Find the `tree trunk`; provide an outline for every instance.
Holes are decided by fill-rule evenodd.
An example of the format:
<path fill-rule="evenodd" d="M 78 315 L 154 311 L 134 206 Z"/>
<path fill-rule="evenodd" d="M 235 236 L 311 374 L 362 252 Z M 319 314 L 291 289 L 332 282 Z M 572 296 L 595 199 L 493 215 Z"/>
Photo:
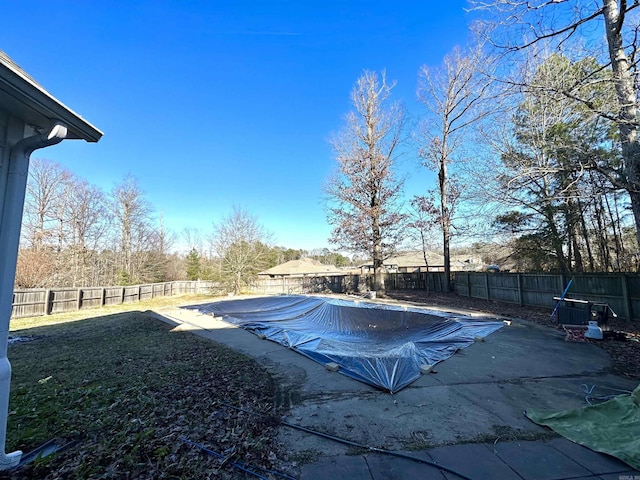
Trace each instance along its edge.
<path fill-rule="evenodd" d="M 450 247 L 449 228 L 448 221 L 445 221 L 443 225 L 443 248 L 444 252 L 443 256 L 444 260 L 444 282 L 443 289 L 445 293 L 451 292 L 451 278 L 450 255 Z"/>
<path fill-rule="evenodd" d="M 551 235 L 551 245 L 556 256 L 557 264 L 561 273 L 569 273 L 570 270 L 563 250 L 564 243 L 557 226 L 554 216 L 553 207 L 546 207 L 544 210 L 544 216 Z"/>
<path fill-rule="evenodd" d="M 584 240 L 589 262 L 589 271 L 594 273 L 595 269 L 595 265 L 589 237 L 585 219 L 584 210 L 582 203 L 578 198 L 577 203 L 579 212 L 581 212 L 579 217 L 580 223 L 580 232 L 583 239 Z"/>
<path fill-rule="evenodd" d="M 576 225 L 571 225 L 571 239 L 573 251 L 574 263 L 573 271 L 578 272 L 584 272 L 584 264 L 578 240 L 578 233 Z"/>
<path fill-rule="evenodd" d="M 635 222 L 637 240 L 640 247 L 640 149 L 637 136 L 637 101 L 635 88 L 629 60 L 624 50 L 622 34 L 622 21 L 616 0 L 603 0 L 603 7 L 607 40 L 617 98 L 620 105 L 619 120 L 618 122 L 626 180 L 630 197 L 632 210 Z"/>
<path fill-rule="evenodd" d="M 423 231 L 420 231 L 421 240 L 422 246 L 422 251 L 425 264 L 427 272 L 429 271 L 429 264 L 428 260 L 426 247 L 427 247 L 426 243 L 426 239 Z"/>
<path fill-rule="evenodd" d="M 570 248 L 573 253 L 573 263 L 571 255 L 569 255 L 569 266 L 573 265 L 572 271 L 579 272 L 584 272 L 584 264 L 579 242 L 579 230 L 578 225 L 579 219 L 582 215 L 575 200 L 569 199 L 566 205 L 566 217 L 568 240 Z M 573 188 L 570 196 L 577 198 L 578 194 Z"/>
<path fill-rule="evenodd" d="M 373 290 L 376 291 L 376 296 L 380 297 L 384 297 L 385 288 L 384 279 L 383 266 L 384 262 L 381 241 L 378 239 L 374 245 L 373 252 L 373 257 L 374 279 Z M 374 221 L 374 232 L 377 226 L 377 221 Z M 374 238 L 379 238 L 379 235 L 374 234 Z"/>
<path fill-rule="evenodd" d="M 607 231 L 606 230 L 606 220 L 603 218 L 604 214 L 604 208 L 602 198 L 600 198 L 596 201 L 595 208 L 595 212 L 596 230 L 598 242 L 598 248 L 600 255 L 600 260 L 601 262 L 600 269 L 606 272 L 610 271 L 610 261 L 608 245 L 609 240 Z"/>
<path fill-rule="evenodd" d="M 612 270 L 617 272 L 621 271 L 621 262 L 624 255 L 624 251 L 622 243 L 621 225 L 617 216 L 617 205 L 614 203 L 614 209 L 612 209 L 611 204 L 607 195 L 604 196 L 606 208 L 606 212 L 608 215 L 608 223 L 611 227 L 612 231 L 614 250 L 615 248 L 615 265 L 612 260 Z M 615 203 L 615 193 L 614 195 L 614 201 Z"/>
<path fill-rule="evenodd" d="M 640 193 L 636 192 L 629 192 L 630 197 L 631 201 L 631 207 L 635 222 L 636 234 L 639 246 L 640 246 Z"/>
<path fill-rule="evenodd" d="M 441 159 L 438 177 L 441 200 L 441 220 L 443 235 L 443 248 L 444 270 L 444 282 L 443 289 L 446 294 L 451 291 L 450 251 L 450 225 L 449 210 L 447 192 L 447 169 L 446 160 L 444 157 Z M 445 146 L 443 141 L 443 148 L 447 147 Z"/>

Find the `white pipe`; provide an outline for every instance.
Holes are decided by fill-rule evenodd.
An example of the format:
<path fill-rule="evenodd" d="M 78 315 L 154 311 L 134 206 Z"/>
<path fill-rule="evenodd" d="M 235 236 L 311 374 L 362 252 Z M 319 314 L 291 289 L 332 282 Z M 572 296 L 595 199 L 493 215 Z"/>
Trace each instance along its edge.
<path fill-rule="evenodd" d="M 6 454 L 5 452 L 11 373 L 11 367 L 7 355 L 9 325 L 12 307 L 16 266 L 30 155 L 37 149 L 57 144 L 67 137 L 67 127 L 59 122 L 54 122 L 48 134 L 39 134 L 25 138 L 14 145 L 10 153 L 0 222 L 0 254 L 3 258 L 0 262 L 0 470 L 11 469 L 19 464 L 22 454 L 21 450 Z"/>

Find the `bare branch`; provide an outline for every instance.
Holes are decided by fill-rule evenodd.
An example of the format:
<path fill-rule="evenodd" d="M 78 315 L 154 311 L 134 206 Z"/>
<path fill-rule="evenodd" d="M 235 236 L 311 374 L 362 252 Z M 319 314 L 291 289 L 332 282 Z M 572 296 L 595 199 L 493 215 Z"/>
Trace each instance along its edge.
<path fill-rule="evenodd" d="M 339 167 L 324 187 L 329 200 L 328 220 L 334 227 L 330 241 L 349 251 L 366 253 L 372 256 L 378 287 L 382 288 L 378 274 L 385 258 L 391 255 L 402 240 L 402 226 L 405 216 L 398 205 L 403 181 L 395 179 L 394 164 L 399 146 L 402 142 L 405 115 L 403 105 L 389 102 L 394 83 L 387 83 L 384 71 L 380 76 L 373 72 L 365 71 L 355 84 L 351 97 L 354 109 L 346 118 L 346 125 L 342 132 L 332 138 L 331 142 Z"/>

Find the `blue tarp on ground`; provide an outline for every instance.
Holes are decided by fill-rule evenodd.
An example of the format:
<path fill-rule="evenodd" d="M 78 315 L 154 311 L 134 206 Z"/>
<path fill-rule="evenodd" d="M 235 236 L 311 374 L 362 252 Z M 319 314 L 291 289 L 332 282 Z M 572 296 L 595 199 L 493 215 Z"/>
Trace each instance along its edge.
<path fill-rule="evenodd" d="M 279 343 L 323 364 L 334 362 L 340 366 L 340 372 L 353 378 L 393 393 L 398 391 L 419 378 L 421 365 L 433 365 L 453 355 L 456 351 L 473 343 L 476 337 L 485 337 L 502 326 L 504 322 L 484 320 L 425 309 L 403 307 L 367 302 L 308 296 L 287 295 L 279 296 L 229 300 L 189 307 L 223 319 L 228 322 L 259 334 L 264 334 L 268 339 Z"/>

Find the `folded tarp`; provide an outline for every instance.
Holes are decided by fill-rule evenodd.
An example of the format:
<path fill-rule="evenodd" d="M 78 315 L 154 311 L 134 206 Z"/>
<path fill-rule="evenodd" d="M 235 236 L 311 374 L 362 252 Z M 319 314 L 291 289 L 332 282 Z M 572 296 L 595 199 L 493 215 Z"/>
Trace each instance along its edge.
<path fill-rule="evenodd" d="M 460 349 L 472 344 L 477 337 L 485 337 L 502 326 L 503 322 L 482 320 L 424 309 L 400 307 L 367 302 L 308 296 L 287 295 L 222 301 L 190 307 L 204 313 L 211 314 L 290 348 L 322 364 L 336 363 L 343 374 L 393 393 L 398 391 L 420 377 L 420 365 L 432 365 L 444 360 Z"/>
<path fill-rule="evenodd" d="M 640 471 L 640 385 L 629 395 L 621 395 L 602 403 L 573 410 L 568 410 L 552 413 L 533 410 L 527 410 L 526 416 L 538 424 L 547 426 L 568 439 L 591 449 L 617 457 L 635 469 Z"/>

